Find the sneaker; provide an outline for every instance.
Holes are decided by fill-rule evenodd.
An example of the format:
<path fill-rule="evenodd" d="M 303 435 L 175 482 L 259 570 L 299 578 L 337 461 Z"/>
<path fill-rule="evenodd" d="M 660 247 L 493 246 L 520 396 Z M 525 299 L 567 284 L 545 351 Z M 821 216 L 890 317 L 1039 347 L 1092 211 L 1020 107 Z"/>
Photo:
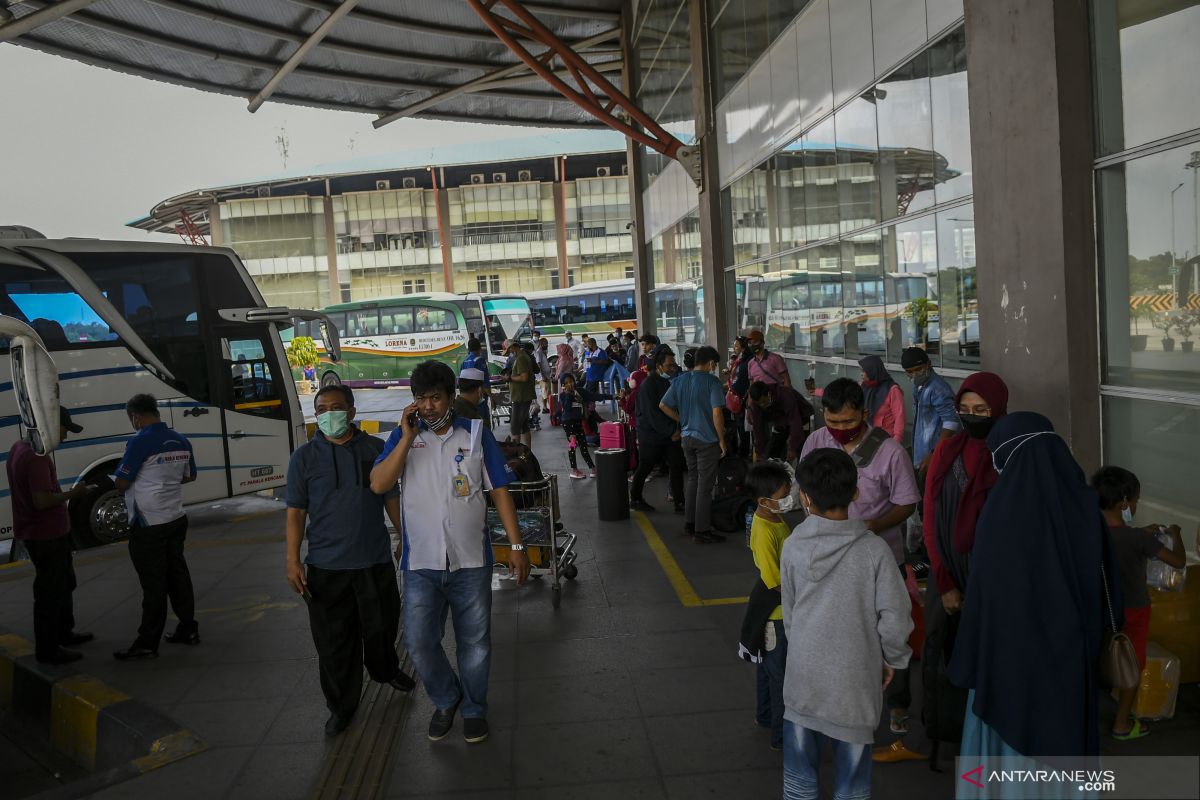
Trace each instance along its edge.
<path fill-rule="evenodd" d="M 165 641 L 172 644 L 177 644 L 198 645 L 201 641 L 197 630 L 187 631 L 180 631 L 178 628 L 175 632 L 164 637 Z"/>
<path fill-rule="evenodd" d="M 464 718 L 463 723 L 463 732 L 465 741 L 472 744 L 485 741 L 489 735 L 489 729 L 487 721 L 483 718 Z"/>
<path fill-rule="evenodd" d="M 114 652 L 113 655 L 117 660 L 123 661 L 153 659 L 158 657 L 157 651 L 135 645 L 127 649 Z"/>
<path fill-rule="evenodd" d="M 400 671 L 395 678 L 388 682 L 391 687 L 400 692 L 410 692 L 414 689 L 416 684 L 414 679 L 410 676 Z"/>
<path fill-rule="evenodd" d="M 908 749 L 900 739 L 890 745 L 875 748 L 872 752 L 872 760 L 877 763 L 895 763 L 905 761 L 915 761 L 926 760 L 928 756 Z"/>
<path fill-rule="evenodd" d="M 570 478 L 575 479 L 584 479 L 585 475 L 581 471 L 577 469 L 572 469 L 569 474 Z"/>
<path fill-rule="evenodd" d="M 70 650 L 59 647 L 56 651 L 46 654 L 38 654 L 34 656 L 38 663 L 46 664 L 59 665 L 71 663 L 79 660 L 83 658 L 83 654 L 77 651 Z"/>
<path fill-rule="evenodd" d="M 65 635 L 60 643 L 63 646 L 67 647 L 76 646 L 87 643 L 95 639 L 94 634 L 89 632 L 72 632 Z"/>
<path fill-rule="evenodd" d="M 345 717 L 335 714 L 331 714 L 324 726 L 324 733 L 327 738 L 332 738 L 342 733 L 350 724 L 352 717 Z"/>
<path fill-rule="evenodd" d="M 439 741 L 444 738 L 452 728 L 455 715 L 461 701 L 461 699 L 451 707 L 445 711 L 439 710 L 435 710 L 430 721 L 428 731 L 428 739 L 431 741 Z"/>
<path fill-rule="evenodd" d="M 596 469 L 592 468 L 589 473 L 589 477 L 595 478 L 597 473 L 596 474 Z"/>
<path fill-rule="evenodd" d="M 642 499 L 639 498 L 635 499 L 631 499 L 628 507 L 632 510 L 646 512 L 654 512 L 655 508 Z"/>
<path fill-rule="evenodd" d="M 714 543 L 719 540 L 715 540 L 710 532 L 703 532 L 697 531 L 692 534 L 694 542 L 698 544 L 709 544 Z"/>

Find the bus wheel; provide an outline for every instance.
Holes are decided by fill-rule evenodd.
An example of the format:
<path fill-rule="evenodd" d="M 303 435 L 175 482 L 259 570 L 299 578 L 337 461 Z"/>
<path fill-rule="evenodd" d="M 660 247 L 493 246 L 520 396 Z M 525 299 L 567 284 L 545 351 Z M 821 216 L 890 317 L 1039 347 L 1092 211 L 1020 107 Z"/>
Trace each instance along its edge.
<path fill-rule="evenodd" d="M 78 548 L 108 544 L 128 538 L 129 528 L 123 495 L 117 491 L 112 481 L 104 471 L 98 471 L 84 479 L 93 484 L 98 488 L 81 499 L 71 501 L 68 509 L 75 543 Z"/>
<path fill-rule="evenodd" d="M 326 372 L 321 376 L 320 385 L 322 388 L 326 386 L 339 386 L 343 383 L 336 372 L 331 370 Z"/>

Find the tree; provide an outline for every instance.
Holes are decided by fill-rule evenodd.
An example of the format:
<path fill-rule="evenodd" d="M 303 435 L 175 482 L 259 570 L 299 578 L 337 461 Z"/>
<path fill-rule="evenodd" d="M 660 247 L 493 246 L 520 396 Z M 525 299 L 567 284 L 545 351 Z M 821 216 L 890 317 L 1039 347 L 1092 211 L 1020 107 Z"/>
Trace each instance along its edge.
<path fill-rule="evenodd" d="M 931 314 L 938 312 L 938 304 L 928 297 L 913 298 L 906 308 L 905 313 L 912 316 L 920 336 L 921 341 L 925 340 Z"/>
<path fill-rule="evenodd" d="M 294 337 L 286 349 L 286 354 L 289 366 L 303 368 L 316 365 L 319 361 L 319 355 L 314 340 L 309 337 Z"/>

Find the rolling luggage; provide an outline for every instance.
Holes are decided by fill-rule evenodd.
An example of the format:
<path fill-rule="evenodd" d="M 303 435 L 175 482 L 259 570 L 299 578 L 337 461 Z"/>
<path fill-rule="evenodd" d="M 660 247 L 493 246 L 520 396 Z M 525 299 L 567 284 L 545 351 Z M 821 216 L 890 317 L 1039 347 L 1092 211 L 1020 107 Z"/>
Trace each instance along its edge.
<path fill-rule="evenodd" d="M 604 449 L 624 449 L 628 446 L 627 432 L 626 427 L 622 424 L 618 422 L 610 422 L 606 421 L 599 424 L 599 437 L 600 447 Z"/>

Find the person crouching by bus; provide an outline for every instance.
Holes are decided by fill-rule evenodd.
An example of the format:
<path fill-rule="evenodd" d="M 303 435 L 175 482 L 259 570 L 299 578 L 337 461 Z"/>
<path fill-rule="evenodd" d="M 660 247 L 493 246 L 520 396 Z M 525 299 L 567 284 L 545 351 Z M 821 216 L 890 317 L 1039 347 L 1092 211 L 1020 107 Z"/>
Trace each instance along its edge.
<path fill-rule="evenodd" d="M 188 521 L 182 503 L 182 485 L 195 480 L 197 472 L 191 444 L 186 438 L 162 422 L 155 397 L 138 393 L 126 403 L 126 412 L 136 435 L 127 443 L 124 456 L 115 473 L 115 487 L 124 494 L 130 526 L 129 552 L 143 592 L 142 618 L 137 637 L 131 646 L 113 654 L 119 660 L 156 658 L 166 623 L 168 598 L 178 620 L 175 632 L 165 638 L 168 643 L 196 645 L 200 643 L 194 611 L 194 592 L 184 550 Z"/>
<path fill-rule="evenodd" d="M 370 477 L 375 460 L 385 450 L 383 442 L 352 425 L 355 413 L 353 393 L 345 386 L 326 386 L 314 398 L 318 432 L 292 455 L 287 472 L 287 582 L 307 603 L 313 640 L 318 654 L 321 688 L 331 715 L 325 723 L 325 736 L 335 736 L 347 728 L 361 700 L 363 664 L 372 679 L 406 693 L 414 688 L 414 680 L 402 672 L 395 646 L 400 620 L 400 598 L 384 511 L 397 531 L 401 531 L 399 491 L 396 487 L 380 495 L 371 490 Z M 301 563 L 301 541 L 307 535 L 309 550 Z"/>
<path fill-rule="evenodd" d="M 480 419 L 485 428 L 491 429 L 491 416 L 487 402 L 483 395 L 483 390 L 485 375 L 482 371 L 474 368 L 465 368 L 459 373 L 458 384 L 458 395 L 454 401 L 454 409 L 456 414 L 467 419 Z"/>
<path fill-rule="evenodd" d="M 75 632 L 72 595 L 77 583 L 73 567 L 67 502 L 87 496 L 95 487 L 81 483 L 65 493 L 59 484 L 53 459 L 48 455 L 37 455 L 28 439 L 22 438 L 11 447 L 6 464 L 11 496 L 14 535 L 23 545 L 35 567 L 35 578 L 33 582 L 35 657 L 39 663 L 64 664 L 81 659 L 83 654 L 63 647 L 83 644 L 95 638 L 91 633 Z M 79 433 L 84 429 L 72 421 L 66 409 L 60 408 L 61 439 L 65 440 L 68 432 Z"/>
<path fill-rule="evenodd" d="M 591 476 L 595 477 L 595 465 L 590 454 L 583 426 L 583 421 L 587 413 L 588 404 L 594 401 L 593 395 L 585 389 L 577 387 L 574 374 L 568 372 L 561 377 L 561 390 L 558 396 L 556 414 L 568 441 L 568 456 L 571 468 L 570 477 L 574 479 L 582 479 L 586 477 L 577 467 L 576 450 L 581 452 L 585 462 L 589 467 Z"/>

